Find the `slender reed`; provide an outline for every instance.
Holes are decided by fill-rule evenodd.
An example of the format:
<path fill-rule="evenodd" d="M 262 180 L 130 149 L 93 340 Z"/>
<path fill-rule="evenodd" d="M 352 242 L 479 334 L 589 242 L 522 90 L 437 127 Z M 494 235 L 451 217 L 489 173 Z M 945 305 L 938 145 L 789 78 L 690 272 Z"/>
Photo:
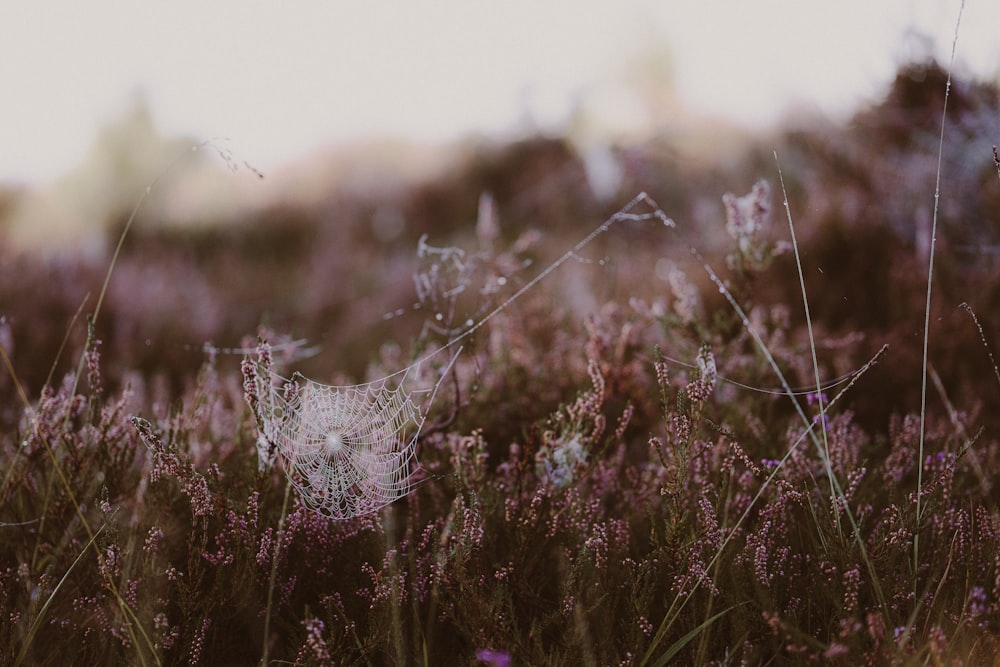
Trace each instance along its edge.
<path fill-rule="evenodd" d="M 926 407 L 928 388 L 928 355 L 934 263 L 941 187 L 941 178 L 947 110 L 961 19 L 965 4 L 963 0 L 960 4 L 953 39 L 941 117 L 932 221 L 929 250 L 927 284 L 923 336 L 920 420 L 917 466 L 917 484 L 915 521 L 913 547 L 913 590 L 915 595 L 918 588 L 919 554 L 919 540 L 921 516 L 921 504 L 923 481 L 923 469 L 926 423 Z"/>

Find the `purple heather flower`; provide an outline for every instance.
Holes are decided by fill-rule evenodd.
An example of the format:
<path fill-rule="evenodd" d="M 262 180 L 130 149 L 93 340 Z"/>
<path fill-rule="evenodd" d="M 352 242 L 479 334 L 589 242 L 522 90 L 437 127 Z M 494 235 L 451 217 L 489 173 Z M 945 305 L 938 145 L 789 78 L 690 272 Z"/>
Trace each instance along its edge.
<path fill-rule="evenodd" d="M 812 405 L 822 400 L 822 403 L 826 404 L 828 402 L 828 398 L 826 392 L 817 393 L 815 392 L 810 392 L 806 394 L 807 405 Z"/>
<path fill-rule="evenodd" d="M 511 663 L 510 653 L 504 651 L 500 651 L 492 649 L 479 649 L 476 653 L 477 660 L 484 662 L 492 667 L 509 667 Z"/>
<path fill-rule="evenodd" d="M 969 612 L 972 617 L 975 618 L 988 613 L 987 598 L 984 588 L 980 586 L 975 586 L 969 594 Z"/>

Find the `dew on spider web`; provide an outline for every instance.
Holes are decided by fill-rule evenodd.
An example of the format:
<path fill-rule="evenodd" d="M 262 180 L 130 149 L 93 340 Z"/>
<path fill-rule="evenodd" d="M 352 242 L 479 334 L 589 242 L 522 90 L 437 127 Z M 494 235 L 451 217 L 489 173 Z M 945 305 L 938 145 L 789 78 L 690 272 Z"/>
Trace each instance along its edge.
<path fill-rule="evenodd" d="M 268 353 L 263 346 L 257 361 L 243 365 L 263 441 L 281 460 L 289 480 L 308 507 L 332 519 L 346 519 L 376 511 L 410 492 L 415 463 L 415 445 L 427 412 L 414 402 L 417 394 L 436 392 L 437 384 L 430 390 L 406 389 L 413 366 L 398 374 L 364 384 L 340 386 L 324 385 L 297 374 L 288 379 L 278 376 L 271 367 Z"/>

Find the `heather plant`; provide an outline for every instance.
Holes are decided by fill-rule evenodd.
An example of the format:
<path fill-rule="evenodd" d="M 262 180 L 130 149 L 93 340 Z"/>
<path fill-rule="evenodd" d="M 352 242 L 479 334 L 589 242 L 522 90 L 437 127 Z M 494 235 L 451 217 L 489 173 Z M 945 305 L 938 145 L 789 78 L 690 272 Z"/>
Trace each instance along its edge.
<path fill-rule="evenodd" d="M 977 303 L 963 303 L 953 332 L 935 331 L 921 276 L 904 312 L 925 320 L 924 399 L 899 409 L 865 410 L 916 383 L 903 360 L 922 357 L 919 342 L 847 319 L 838 330 L 810 264 L 823 250 L 823 220 L 794 220 L 801 184 L 783 156 L 774 179 L 744 175 L 739 191 L 716 198 L 714 231 L 726 244 L 709 253 L 649 197 L 639 197 L 572 248 L 521 222 L 499 221 L 507 201 L 480 196 L 483 174 L 470 175 L 479 209 L 475 231 L 448 240 L 439 226 L 408 239 L 407 292 L 390 306 L 356 304 L 377 314 L 363 342 L 307 337 L 344 313 L 319 286 L 294 327 L 294 308 L 252 318 L 254 282 L 232 288 L 238 346 L 196 345 L 182 355 L 151 338 L 146 369 L 120 337 L 141 330 L 143 315 L 128 319 L 146 274 L 67 269 L 70 282 L 94 286 L 96 306 L 69 289 L 57 295 L 67 319 L 60 339 L 45 328 L 43 355 L 26 332 L 36 304 L 0 313 L 3 412 L 0 416 L 0 655 L 4 664 L 611 664 L 988 664 L 1000 656 L 1000 522 L 994 481 L 1000 473 L 1000 446 L 991 416 L 1000 381 L 992 350 L 998 331 Z M 335 257 L 335 243 L 303 262 L 310 226 L 291 224 L 288 264 L 269 265 L 288 289 L 299 290 Z M 153 257 L 149 238 L 122 234 L 111 267 L 137 267 Z M 220 244 L 226 267 L 282 238 L 257 229 L 240 245 Z M 346 266 L 374 280 L 376 252 L 358 237 Z M 31 264 L 0 262 L 4 281 L 30 286 Z M 571 206 L 519 182 L 548 217 Z M 211 312 L 219 302 L 208 287 L 191 290 L 198 312 Z M 970 358 L 987 378 L 955 372 L 951 360 Z M 344 356 L 339 375 L 320 371 L 318 356 Z M 963 188 L 999 187 L 976 181 L 960 170 Z M 192 265 L 175 260 L 170 275 L 190 273 Z M 979 126 L 969 122 L 961 142 L 972 142 Z M 975 206 L 988 211 L 992 195 L 982 192 Z M 829 185 L 850 200 L 855 187 Z M 161 317 L 181 319 L 168 301 Z"/>

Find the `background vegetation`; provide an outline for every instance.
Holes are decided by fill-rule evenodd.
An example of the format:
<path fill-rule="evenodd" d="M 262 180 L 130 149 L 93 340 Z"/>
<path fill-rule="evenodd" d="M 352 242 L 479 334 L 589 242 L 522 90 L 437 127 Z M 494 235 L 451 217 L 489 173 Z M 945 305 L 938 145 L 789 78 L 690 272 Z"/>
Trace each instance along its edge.
<path fill-rule="evenodd" d="M 935 64 L 905 66 L 881 105 L 860 111 L 845 128 L 807 122 L 704 166 L 681 161 L 668 143 L 618 149 L 622 199 L 602 202 L 588 188 L 584 165 L 566 142 L 552 136 L 478 149 L 441 179 L 373 197 L 335 191 L 321 204 L 285 205 L 230 224 L 165 229 L 139 216 L 127 234 L 104 301 L 93 318 L 110 257 L 39 256 L 5 248 L 0 263 L 0 337 L 6 370 L 0 377 L 0 656 L 4 664 L 318 664 L 770 664 L 828 661 L 845 664 L 990 663 L 1000 659 L 999 373 L 991 351 L 998 339 L 1000 172 L 990 148 L 1000 136 L 1000 93 L 991 85 L 953 80 L 945 138 L 929 352 L 930 401 L 921 416 L 922 337 L 938 135 L 946 76 Z M 468 341 L 430 411 L 417 451 L 422 470 L 414 493 L 379 513 L 337 523 L 308 511 L 294 495 L 286 508 L 283 472 L 258 466 L 256 424 L 245 398 L 240 362 L 267 339 L 282 370 L 340 384 L 391 374 L 449 339 L 430 327 L 435 311 L 413 293 L 419 240 L 463 249 L 471 264 L 453 322 L 478 317 L 502 301 L 641 190 L 649 193 L 678 227 L 624 221 L 492 319 Z M 779 155 L 808 295 L 807 319 L 773 152 Z M 796 393 L 786 396 L 752 329 Z M 481 194 L 492 195 L 500 226 L 490 227 Z M 702 256 L 724 283 L 732 304 L 704 270 Z"/>

